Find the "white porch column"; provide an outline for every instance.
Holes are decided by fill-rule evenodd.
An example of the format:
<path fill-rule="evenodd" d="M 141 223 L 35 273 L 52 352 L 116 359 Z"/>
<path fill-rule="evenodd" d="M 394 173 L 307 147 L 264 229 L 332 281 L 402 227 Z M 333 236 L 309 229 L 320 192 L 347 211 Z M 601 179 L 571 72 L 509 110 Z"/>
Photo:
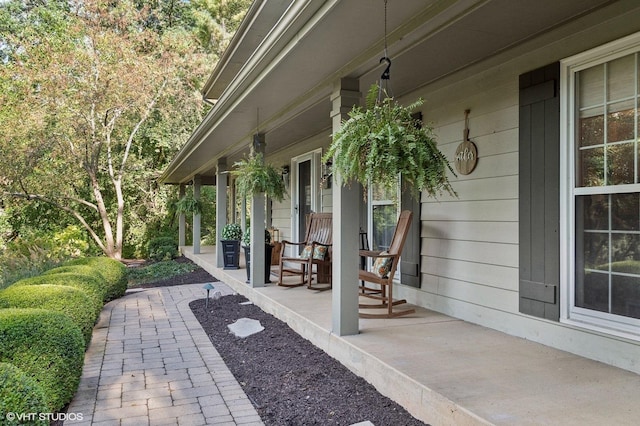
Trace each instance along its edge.
<path fill-rule="evenodd" d="M 178 239 L 179 239 L 178 243 L 178 247 L 184 247 L 186 244 L 186 221 L 185 212 L 180 212 L 178 220 Z M 179 184 L 179 199 L 182 199 L 186 193 L 186 189 L 184 184 Z"/>
<path fill-rule="evenodd" d="M 358 311 L 358 289 L 359 211 L 361 203 L 359 190 L 357 185 L 341 186 L 341 177 L 334 172 L 334 185 L 332 193 L 333 205 L 333 259 L 332 263 L 333 273 L 332 306 L 332 332 L 340 336 L 358 334 L 359 330 Z M 344 78 L 337 82 L 331 95 L 332 107 L 331 115 L 333 133 L 340 129 L 342 120 L 348 118 L 347 114 L 354 104 L 359 104 L 360 100 L 359 84 L 357 80 Z"/>
<path fill-rule="evenodd" d="M 222 229 L 227 223 L 227 188 L 228 178 L 226 158 L 223 157 L 218 160 L 216 175 L 216 240 L 219 241 Z M 216 243 L 216 266 L 220 268 L 224 267 L 224 258 L 222 244 Z"/>
<path fill-rule="evenodd" d="M 264 193 L 252 195 L 251 204 L 251 215 L 250 228 L 251 232 L 250 253 L 251 260 L 250 271 L 250 282 L 252 287 L 263 287 L 269 277 L 265 276 L 265 242 L 264 238 L 265 230 L 265 213 L 266 205 L 265 200 L 266 198 Z M 253 150 L 255 154 L 260 153 L 264 155 L 265 149 L 265 134 L 255 134 L 253 142 Z"/>
<path fill-rule="evenodd" d="M 193 216 L 193 254 L 200 254 L 201 227 L 201 214 L 194 211 Z M 201 178 L 198 174 L 193 179 L 193 196 L 196 201 L 200 200 Z"/>

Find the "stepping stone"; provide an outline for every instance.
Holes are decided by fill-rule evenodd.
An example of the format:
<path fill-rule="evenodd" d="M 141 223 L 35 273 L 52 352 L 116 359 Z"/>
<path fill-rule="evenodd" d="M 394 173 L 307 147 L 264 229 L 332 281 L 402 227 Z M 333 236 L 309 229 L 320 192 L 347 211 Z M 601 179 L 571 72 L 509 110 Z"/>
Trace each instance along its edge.
<path fill-rule="evenodd" d="M 241 318 L 234 323 L 227 326 L 233 334 L 240 338 L 244 338 L 257 333 L 264 330 L 264 328 L 258 320 L 246 318 Z"/>

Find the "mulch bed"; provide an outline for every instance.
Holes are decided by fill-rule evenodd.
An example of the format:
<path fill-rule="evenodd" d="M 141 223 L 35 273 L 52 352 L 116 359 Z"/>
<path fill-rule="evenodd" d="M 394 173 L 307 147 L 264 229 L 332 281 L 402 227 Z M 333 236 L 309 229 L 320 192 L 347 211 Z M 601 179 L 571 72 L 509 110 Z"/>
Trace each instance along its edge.
<path fill-rule="evenodd" d="M 191 272 L 182 274 L 165 279 L 152 282 L 134 285 L 130 285 L 129 288 L 149 288 L 170 286 L 214 282 L 218 281 L 218 280 L 202 268 L 198 268 Z M 193 263 L 192 261 L 184 257 L 179 257 L 173 260 L 178 263 Z"/>
<path fill-rule="evenodd" d="M 206 299 L 197 300 L 190 303 L 190 307 L 229 368 L 243 388 L 266 425 L 350 425 L 368 420 L 377 426 L 386 425 L 424 425 L 424 423 L 414 418 L 403 408 L 388 398 L 383 396 L 371 385 L 351 372 L 337 361 L 289 328 L 286 324 L 252 304 L 240 305 L 246 298 L 239 295 L 232 295 L 209 301 L 209 309 L 205 308 Z M 241 318 L 249 318 L 259 320 L 265 330 L 245 338 L 239 338 L 230 332 L 227 326 Z"/>

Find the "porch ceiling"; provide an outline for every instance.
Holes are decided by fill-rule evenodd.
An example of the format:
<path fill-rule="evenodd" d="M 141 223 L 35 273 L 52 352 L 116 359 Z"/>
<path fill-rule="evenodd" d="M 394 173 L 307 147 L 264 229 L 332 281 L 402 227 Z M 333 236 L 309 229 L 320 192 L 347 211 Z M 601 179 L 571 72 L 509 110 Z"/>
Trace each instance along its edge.
<path fill-rule="evenodd" d="M 211 176 L 215 174 L 215 165 L 220 157 L 227 157 L 229 166 L 248 150 L 252 133 L 265 132 L 267 155 L 283 150 L 301 139 L 329 130 L 331 126 L 329 97 L 333 83 L 341 77 L 359 78 L 362 92 L 378 79 L 382 69 L 379 61 L 383 51 L 383 0 L 333 1 L 308 0 L 295 2 L 264 0 L 255 3 L 245 25 L 207 83 L 204 92 L 205 97 L 217 97 L 215 105 L 164 173 L 161 180 L 166 183 L 186 183 L 196 174 Z M 403 0 L 388 2 L 388 53 L 392 61 L 391 82 L 394 95 L 399 97 L 419 87 L 515 46 L 553 28 L 612 2 L 608 0 Z"/>

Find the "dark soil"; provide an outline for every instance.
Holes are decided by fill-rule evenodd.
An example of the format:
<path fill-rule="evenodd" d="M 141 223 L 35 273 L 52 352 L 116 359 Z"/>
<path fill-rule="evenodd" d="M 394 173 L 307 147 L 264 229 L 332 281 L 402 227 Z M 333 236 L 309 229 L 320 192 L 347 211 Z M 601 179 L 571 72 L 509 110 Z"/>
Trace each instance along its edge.
<path fill-rule="evenodd" d="M 198 268 L 191 272 L 178 275 L 162 280 L 142 284 L 130 285 L 129 288 L 148 288 L 170 286 L 189 284 L 195 284 L 219 281 L 202 268 Z M 178 263 L 193 263 L 192 261 L 184 257 L 179 257 L 173 260 Z"/>
<path fill-rule="evenodd" d="M 252 402 L 266 425 L 348 425 L 369 420 L 376 426 L 389 425 L 425 425 L 414 418 L 403 408 L 388 398 L 383 396 L 371 385 L 351 372 L 337 361 L 289 328 L 286 324 L 252 304 L 242 305 L 247 299 L 237 294 L 209 302 L 209 309 L 205 308 L 205 299 L 193 301 L 190 306 L 214 345 Z M 237 338 L 226 326 L 241 318 L 249 318 L 259 320 L 265 330 L 245 338 Z"/>

